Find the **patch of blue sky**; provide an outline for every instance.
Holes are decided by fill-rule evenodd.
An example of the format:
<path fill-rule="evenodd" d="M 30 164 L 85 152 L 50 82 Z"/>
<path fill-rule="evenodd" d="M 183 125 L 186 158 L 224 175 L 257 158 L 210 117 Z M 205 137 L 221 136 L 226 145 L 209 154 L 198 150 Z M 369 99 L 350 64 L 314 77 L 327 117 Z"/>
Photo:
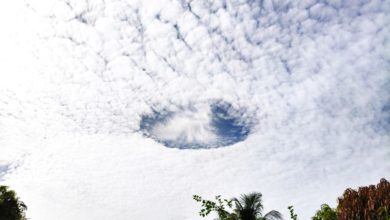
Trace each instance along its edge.
<path fill-rule="evenodd" d="M 213 133 L 217 137 L 214 139 L 209 139 L 209 141 L 196 141 L 202 139 L 202 137 L 188 139 L 185 134 L 185 131 L 180 131 L 180 125 L 178 125 L 179 132 L 183 135 L 177 135 L 174 139 L 164 137 L 154 132 L 154 129 L 159 126 L 168 126 L 169 121 L 175 120 L 175 116 L 179 114 L 187 108 L 179 108 L 181 110 L 177 112 L 157 111 L 153 111 L 151 114 L 143 115 L 140 124 L 140 131 L 146 136 L 153 139 L 167 147 L 183 149 L 192 149 L 215 148 L 227 146 L 243 141 L 247 138 L 253 125 L 247 117 L 243 115 L 243 110 L 234 109 L 231 104 L 224 102 L 215 102 L 209 106 L 210 108 L 210 116 L 209 120 L 205 122 L 204 127 L 210 127 L 210 129 L 205 129 Z M 192 107 L 187 107 L 192 112 L 198 111 Z M 193 117 L 189 117 L 189 120 L 198 120 Z M 194 129 L 203 129 L 198 127 Z"/>

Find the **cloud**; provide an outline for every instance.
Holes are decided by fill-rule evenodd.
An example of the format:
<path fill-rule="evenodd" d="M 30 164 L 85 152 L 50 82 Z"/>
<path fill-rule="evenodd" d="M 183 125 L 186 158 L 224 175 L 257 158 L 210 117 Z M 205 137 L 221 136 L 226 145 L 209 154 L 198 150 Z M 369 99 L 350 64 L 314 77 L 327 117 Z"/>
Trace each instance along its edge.
<path fill-rule="evenodd" d="M 150 130 L 151 135 L 160 139 L 164 142 L 173 142 L 172 146 L 183 144 L 198 144 L 205 145 L 210 143 L 214 144 L 217 140 L 217 135 L 213 130 L 210 123 L 211 120 L 210 115 L 207 109 L 200 109 L 195 112 L 193 111 L 185 111 L 176 113 L 172 116 L 166 120 L 160 119 Z"/>
<path fill-rule="evenodd" d="M 168 147 L 174 147 L 184 149 L 214 148 L 228 146 L 244 140 L 249 135 L 251 128 L 254 123 L 251 118 L 247 116 L 245 110 L 234 109 L 231 104 L 218 101 L 213 101 L 211 104 L 207 103 L 197 103 L 196 105 L 184 106 L 180 106 L 174 111 L 159 110 L 161 111 L 154 110 L 152 114 L 143 115 L 140 124 L 140 131 L 147 137 L 152 138 Z"/>
<path fill-rule="evenodd" d="M 192 194 L 234 196 L 254 190 L 264 192 L 266 209 L 278 209 L 286 214 L 288 204 L 294 204 L 302 219 L 308 219 L 323 202 L 333 204 L 345 188 L 373 183 L 386 176 L 390 167 L 388 112 L 389 100 L 389 46 L 386 39 L 389 33 L 388 13 L 390 5 L 381 0 L 346 2 L 340 1 L 218 1 L 214 2 L 192 1 L 39 1 L 1 3 L 1 23 L 8 33 L 0 37 L 0 57 L 3 61 L 0 77 L 0 164 L 21 164 L 3 177 L 3 182 L 12 184 L 29 206 L 29 216 L 39 219 L 85 219 L 92 214 L 95 219 L 151 219 L 159 212 L 162 219 L 196 219 L 197 207 L 191 199 Z M 168 148 L 140 134 L 143 116 L 163 111 L 176 113 L 151 129 L 152 134 L 166 140 L 185 138 L 185 142 L 214 142 L 224 136 L 210 123 L 213 119 L 210 108 L 216 99 L 230 104 L 232 109 L 245 110 L 232 113 L 243 124 L 250 123 L 251 132 L 242 141 L 224 148 L 201 150 L 183 150 Z M 186 107 L 199 106 L 193 110 Z"/>
<path fill-rule="evenodd" d="M 0 180 L 4 180 L 1 178 L 7 173 L 9 169 L 9 165 L 7 164 L 3 164 L 5 165 L 1 164 L 0 167 Z"/>

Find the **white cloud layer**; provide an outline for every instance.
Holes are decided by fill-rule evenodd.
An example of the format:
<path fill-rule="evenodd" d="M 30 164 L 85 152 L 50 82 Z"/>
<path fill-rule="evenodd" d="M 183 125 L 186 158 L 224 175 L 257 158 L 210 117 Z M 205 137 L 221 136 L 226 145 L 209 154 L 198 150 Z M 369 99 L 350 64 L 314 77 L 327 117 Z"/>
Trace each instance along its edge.
<path fill-rule="evenodd" d="M 165 141 L 173 141 L 177 140 L 182 141 L 186 143 L 199 143 L 206 144 L 211 142 L 212 143 L 217 141 L 217 134 L 213 130 L 210 124 L 211 119 L 208 111 L 203 111 L 199 110 L 195 112 L 193 111 L 188 111 L 180 112 L 176 114 L 166 122 L 162 122 L 156 125 L 151 131 L 152 135 L 160 137 Z"/>
<path fill-rule="evenodd" d="M 287 205 L 294 204 L 301 219 L 308 219 L 322 203 L 334 204 L 345 188 L 376 183 L 382 177 L 390 178 L 390 96 L 389 2 L 377 0 L 365 1 L 270 1 L 169 1 L 36 0 L 26 1 L 4 1 L 0 3 L 0 25 L 3 29 L 0 39 L 0 182 L 11 185 L 29 206 L 28 215 L 32 220 L 71 219 L 166 219 L 197 219 L 198 204 L 191 200 L 193 193 L 211 197 L 218 194 L 229 197 L 252 191 L 262 191 L 266 209 L 278 209 L 287 216 Z M 251 116 L 257 123 L 246 140 L 229 147 L 205 150 L 183 150 L 168 148 L 139 134 L 141 117 L 155 110 L 177 111 L 177 106 L 188 106 L 194 103 L 211 103 L 215 100 L 222 100 Z M 215 137 L 208 123 L 207 113 L 184 111 L 165 124 L 164 128 L 156 127 L 154 131 L 167 139 L 185 136 L 188 140 L 209 141 Z"/>

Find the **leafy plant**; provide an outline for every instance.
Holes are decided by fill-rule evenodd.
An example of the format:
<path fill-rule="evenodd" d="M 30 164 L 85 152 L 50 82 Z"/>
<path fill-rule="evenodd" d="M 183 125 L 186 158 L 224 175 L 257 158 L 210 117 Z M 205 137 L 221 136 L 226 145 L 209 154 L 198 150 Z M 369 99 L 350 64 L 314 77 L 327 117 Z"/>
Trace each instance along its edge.
<path fill-rule="evenodd" d="M 262 199 L 261 200 L 262 194 L 260 193 L 251 193 L 247 195 L 245 194 L 238 199 L 234 198 L 230 200 L 220 198 L 222 196 L 216 196 L 215 199 L 217 201 L 205 200 L 201 196 L 195 195 L 193 197 L 194 200 L 201 203 L 202 205 L 199 215 L 205 217 L 212 212 L 216 212 L 219 220 L 275 220 L 282 219 L 281 214 L 274 210 L 269 212 L 263 216 L 262 213 L 263 210 Z M 234 209 L 232 208 L 234 203 Z"/>
<path fill-rule="evenodd" d="M 314 217 L 312 217 L 312 220 L 337 220 L 337 214 L 336 210 L 332 208 L 328 205 L 327 204 L 323 204 L 322 206 L 321 204 L 321 209 L 317 211 Z"/>
<path fill-rule="evenodd" d="M 282 219 L 282 218 L 281 214 L 277 211 L 273 210 L 267 213 L 263 216 L 262 211 L 263 211 L 262 198 L 262 194 L 260 193 L 255 192 L 253 193 L 241 195 L 240 199 L 238 199 L 234 198 L 233 200 L 235 204 L 235 214 L 242 220 L 263 220 Z"/>
<path fill-rule="evenodd" d="M 9 190 L 7 186 L 0 186 L 0 219 L 3 220 L 26 220 L 25 213 L 26 209 L 27 211 L 27 206 L 17 197 L 15 192 L 13 190 Z"/>
<path fill-rule="evenodd" d="M 232 209 L 232 200 L 222 199 L 220 195 L 216 196 L 215 199 L 217 201 L 206 200 L 202 198 L 202 197 L 198 195 L 194 195 L 193 198 L 196 201 L 201 203 L 201 209 L 199 213 L 200 216 L 204 217 L 208 216 L 211 212 L 215 212 L 217 213 L 220 220 L 224 220 L 235 219 L 234 213 L 231 213 L 225 209 Z"/>
<path fill-rule="evenodd" d="M 293 220 L 298 220 L 298 218 L 297 213 L 296 215 L 293 207 L 294 206 L 288 206 L 288 207 L 290 214 L 290 218 Z"/>

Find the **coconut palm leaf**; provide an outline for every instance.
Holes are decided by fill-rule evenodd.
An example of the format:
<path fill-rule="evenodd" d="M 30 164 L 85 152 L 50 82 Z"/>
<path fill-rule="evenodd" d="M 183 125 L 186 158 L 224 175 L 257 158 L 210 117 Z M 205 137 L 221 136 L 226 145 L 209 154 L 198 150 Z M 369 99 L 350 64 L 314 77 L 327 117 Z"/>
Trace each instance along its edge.
<path fill-rule="evenodd" d="M 262 194 L 260 193 L 255 192 L 253 193 L 241 195 L 240 199 L 234 198 L 233 201 L 235 205 L 235 207 L 234 211 L 238 218 L 238 219 L 243 220 L 273 220 L 282 219 L 280 213 L 276 211 L 272 211 L 268 213 L 264 216 L 262 214 L 263 209 L 262 200 Z"/>

